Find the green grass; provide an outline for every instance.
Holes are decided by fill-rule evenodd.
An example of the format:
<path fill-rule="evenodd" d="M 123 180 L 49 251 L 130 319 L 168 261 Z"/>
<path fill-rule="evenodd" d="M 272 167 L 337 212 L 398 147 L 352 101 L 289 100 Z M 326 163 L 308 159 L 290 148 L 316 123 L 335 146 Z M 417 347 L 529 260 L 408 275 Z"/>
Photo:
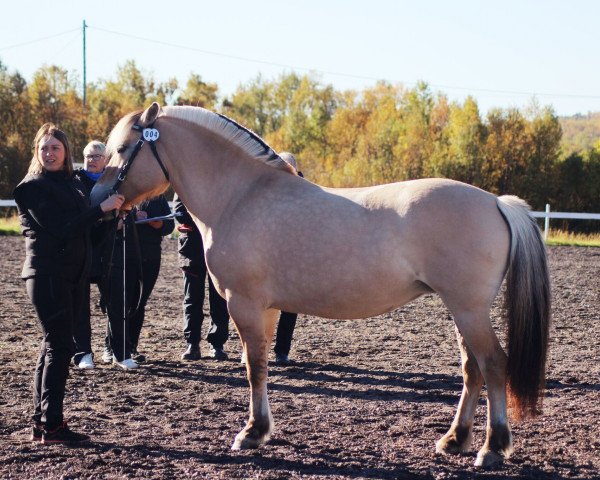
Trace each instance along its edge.
<path fill-rule="evenodd" d="M 12 216 L 14 217 L 0 218 L 0 235 L 20 235 L 21 231 L 20 232 L 20 227 L 19 220 L 17 216 Z"/>
<path fill-rule="evenodd" d="M 552 246 L 575 246 L 596 247 L 600 247 L 600 233 L 592 234 L 578 234 L 557 230 L 550 230 L 548 239 L 545 244 Z"/>

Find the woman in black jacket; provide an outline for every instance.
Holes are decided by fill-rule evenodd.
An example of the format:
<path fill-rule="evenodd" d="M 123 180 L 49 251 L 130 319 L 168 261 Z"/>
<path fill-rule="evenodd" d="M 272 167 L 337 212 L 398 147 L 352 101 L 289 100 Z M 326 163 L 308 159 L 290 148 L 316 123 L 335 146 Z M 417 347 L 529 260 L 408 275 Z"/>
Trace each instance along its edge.
<path fill-rule="evenodd" d="M 26 289 L 35 309 L 43 334 L 43 338 L 34 377 L 33 396 L 34 406 L 32 440 L 44 443 L 77 443 L 89 440 L 88 436 L 70 431 L 63 417 L 63 403 L 69 364 L 74 351 L 73 338 L 74 319 L 81 307 L 82 291 L 86 281 L 91 258 L 90 229 L 107 212 L 120 208 L 124 200 L 121 195 L 112 195 L 98 206 L 91 207 L 82 187 L 73 178 L 73 165 L 67 136 L 53 124 L 48 123 L 42 126 L 34 139 L 32 160 L 27 175 L 14 191 L 20 218 L 22 232 L 25 237 L 26 256 L 21 275 L 26 283 Z"/>

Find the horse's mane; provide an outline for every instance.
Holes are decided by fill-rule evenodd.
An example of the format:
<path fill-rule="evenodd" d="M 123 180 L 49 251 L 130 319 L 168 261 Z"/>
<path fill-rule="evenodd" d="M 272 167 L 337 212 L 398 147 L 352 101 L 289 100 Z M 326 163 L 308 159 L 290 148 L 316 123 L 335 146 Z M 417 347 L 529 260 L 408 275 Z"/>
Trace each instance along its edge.
<path fill-rule="evenodd" d="M 161 116 L 176 118 L 201 126 L 233 143 L 238 146 L 251 156 L 258 160 L 263 162 L 270 166 L 296 174 L 296 170 L 284 160 L 265 142 L 258 135 L 229 118 L 225 116 L 205 109 L 200 107 L 186 106 L 168 106 L 161 109 Z"/>

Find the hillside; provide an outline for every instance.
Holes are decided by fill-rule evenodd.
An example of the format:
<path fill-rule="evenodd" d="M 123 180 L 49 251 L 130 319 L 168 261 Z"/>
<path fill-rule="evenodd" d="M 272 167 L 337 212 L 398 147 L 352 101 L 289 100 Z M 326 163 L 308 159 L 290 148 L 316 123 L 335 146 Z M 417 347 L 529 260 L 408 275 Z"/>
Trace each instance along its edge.
<path fill-rule="evenodd" d="M 559 117 L 559 121 L 561 125 L 563 132 L 562 144 L 565 155 L 575 152 L 580 152 L 592 148 L 600 139 L 600 112 L 593 112 L 586 115 L 580 114 L 568 117 Z"/>

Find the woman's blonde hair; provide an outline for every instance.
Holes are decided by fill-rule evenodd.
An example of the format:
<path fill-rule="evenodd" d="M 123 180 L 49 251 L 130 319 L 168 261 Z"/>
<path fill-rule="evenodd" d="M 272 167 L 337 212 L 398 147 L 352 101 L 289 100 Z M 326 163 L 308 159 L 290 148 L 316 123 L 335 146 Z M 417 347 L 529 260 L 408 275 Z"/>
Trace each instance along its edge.
<path fill-rule="evenodd" d="M 38 131 L 34 139 L 32 147 L 33 149 L 33 154 L 28 171 L 28 175 L 42 174 L 45 170 L 42 163 L 38 157 L 38 145 L 44 136 L 49 135 L 60 141 L 63 145 L 65 152 L 65 159 L 63 168 L 69 176 L 73 174 L 73 164 L 70 146 L 66 134 L 52 123 L 45 123 Z"/>

